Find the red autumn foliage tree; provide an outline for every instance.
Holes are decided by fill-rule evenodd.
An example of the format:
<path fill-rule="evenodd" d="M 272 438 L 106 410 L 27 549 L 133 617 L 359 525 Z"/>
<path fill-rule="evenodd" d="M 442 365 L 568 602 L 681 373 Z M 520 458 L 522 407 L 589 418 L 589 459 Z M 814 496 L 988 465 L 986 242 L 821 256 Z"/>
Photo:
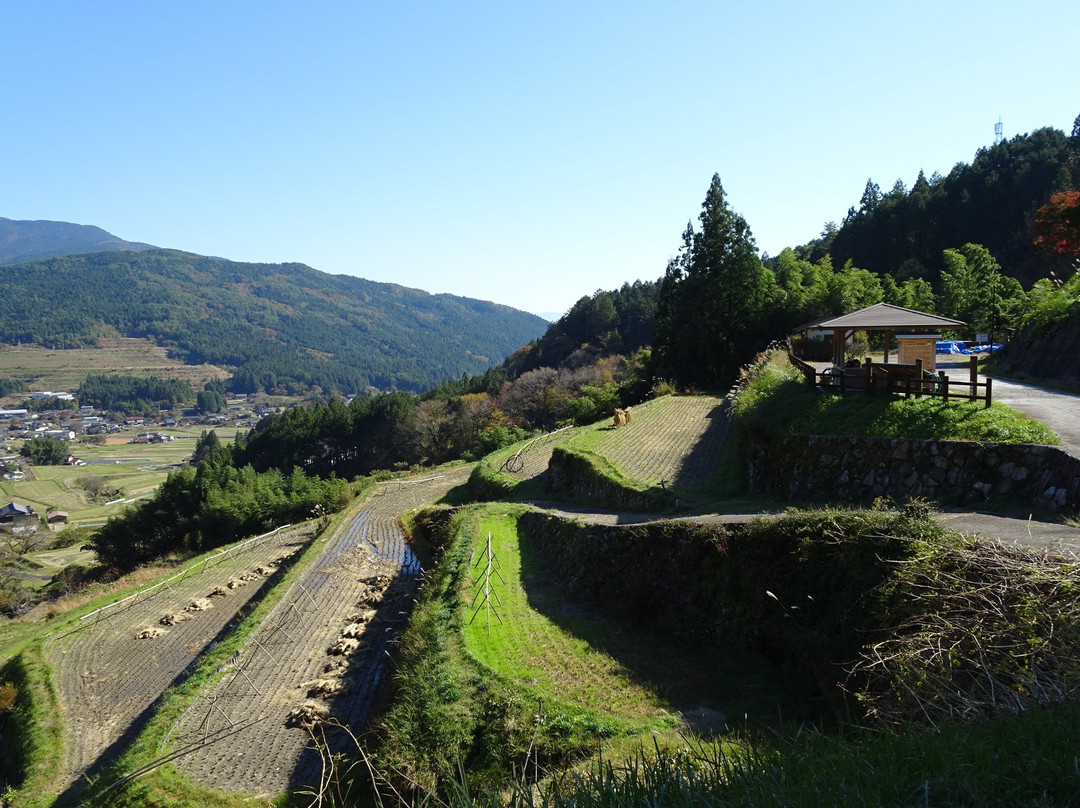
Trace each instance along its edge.
<path fill-rule="evenodd" d="M 1051 196 L 1049 202 L 1037 211 L 1031 227 L 1032 241 L 1037 248 L 1045 252 L 1059 255 L 1080 256 L 1080 190 L 1059 192 Z"/>

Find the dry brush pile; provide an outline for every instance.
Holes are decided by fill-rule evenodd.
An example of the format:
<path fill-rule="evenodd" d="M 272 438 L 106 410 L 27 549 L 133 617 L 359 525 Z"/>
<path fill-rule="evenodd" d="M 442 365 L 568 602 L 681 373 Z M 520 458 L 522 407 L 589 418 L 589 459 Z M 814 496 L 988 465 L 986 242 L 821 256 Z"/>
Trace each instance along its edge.
<path fill-rule="evenodd" d="M 952 720 L 976 720 L 998 713 L 1017 713 L 1074 699 L 1080 691 L 1080 564 L 1076 559 L 981 539 L 931 545 L 915 560 L 897 563 L 890 615 L 895 622 L 887 638 L 865 648 L 851 675 L 869 720 L 895 725 L 912 721 L 936 725 Z"/>

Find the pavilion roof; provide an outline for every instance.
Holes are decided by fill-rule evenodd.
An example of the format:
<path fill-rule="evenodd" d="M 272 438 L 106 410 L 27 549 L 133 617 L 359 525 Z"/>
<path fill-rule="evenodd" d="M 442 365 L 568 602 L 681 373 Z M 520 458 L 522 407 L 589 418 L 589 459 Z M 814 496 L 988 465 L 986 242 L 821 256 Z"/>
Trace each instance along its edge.
<path fill-rule="evenodd" d="M 889 330 L 913 329 L 935 331 L 945 329 L 953 329 L 967 326 L 965 322 L 951 318 L 930 314 L 885 303 L 880 303 L 846 314 L 817 321 L 812 327 L 822 329 Z"/>

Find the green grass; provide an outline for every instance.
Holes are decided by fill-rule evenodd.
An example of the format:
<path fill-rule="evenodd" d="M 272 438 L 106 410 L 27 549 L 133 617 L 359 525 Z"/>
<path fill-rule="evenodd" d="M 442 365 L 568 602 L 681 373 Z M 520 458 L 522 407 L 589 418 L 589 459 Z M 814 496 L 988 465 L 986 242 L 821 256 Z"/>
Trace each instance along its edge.
<path fill-rule="evenodd" d="M 1055 444 L 1061 443 L 1052 431 L 1037 421 L 996 402 L 988 409 L 978 402 L 960 401 L 943 402 L 940 398 L 899 398 L 883 395 L 872 396 L 861 394 L 837 395 L 807 388 L 796 371 L 783 359 L 774 359 L 739 397 L 735 411 L 742 428 L 777 433 L 895 437 L 935 440 L 961 440 L 981 442 Z"/>
<path fill-rule="evenodd" d="M 722 725 L 725 714 L 764 725 L 778 714 L 778 696 L 785 686 L 773 677 L 774 668 L 756 655 L 711 643 L 704 645 L 650 632 L 575 601 L 538 556 L 518 541 L 517 519 L 524 506 L 496 503 L 458 511 L 447 531 L 454 539 L 428 579 L 401 643 L 401 659 L 393 704 L 385 720 L 389 732 L 380 754 L 382 766 L 425 788 L 434 789 L 453 782 L 459 761 L 474 780 L 492 784 L 523 762 L 530 748 L 545 766 L 573 765 L 600 746 L 608 756 L 625 757 L 648 737 L 669 748 L 681 743 L 681 711 L 698 710 Z M 490 618 L 483 596 L 487 533 L 491 533 L 496 569 L 491 575 Z"/>
<path fill-rule="evenodd" d="M 497 513 L 489 512 L 475 529 L 471 548 L 473 580 L 480 581 L 464 599 L 471 618 L 464 630 L 465 646 L 469 653 L 498 676 L 523 686 L 545 702 L 566 702 L 581 710 L 593 712 L 602 706 L 601 714 L 594 719 L 597 724 L 610 722 L 615 716 L 627 731 L 672 726 L 674 717 L 658 703 L 656 696 L 612 656 L 596 648 L 584 638 L 568 632 L 554 620 L 533 607 L 538 599 L 550 608 L 560 600 L 528 561 L 523 564 L 516 528 L 517 509 L 496 508 Z M 492 535 L 493 568 L 490 577 L 491 596 L 485 601 L 483 594 L 486 560 L 486 535 Z"/>
<path fill-rule="evenodd" d="M 470 800 L 461 788 L 455 791 L 451 806 L 506 806 L 510 808 L 598 808 L 602 806 L 715 806 L 719 808 L 818 808 L 822 806 L 997 806 L 1045 808 L 1076 805 L 1080 797 L 1080 774 L 1074 752 L 1080 740 L 1080 709 L 1074 706 L 1017 717 L 1009 716 L 971 726 L 953 725 L 933 734 L 914 730 L 897 734 L 853 731 L 835 736 L 791 728 L 785 736 L 751 740 L 738 747 L 688 742 L 673 750 L 642 748 L 637 756 L 622 762 L 597 759 L 587 769 L 561 774 L 533 789 L 514 782 L 502 796 L 487 791 Z"/>
<path fill-rule="evenodd" d="M 49 805 L 52 799 L 46 796 L 59 768 L 63 749 L 63 734 L 60 710 L 49 667 L 40 642 L 34 642 L 0 668 L 0 681 L 14 686 L 18 694 L 13 713 L 6 718 L 0 716 L 0 772 L 14 789 L 6 797 L 10 800 L 16 799 L 14 788 L 22 795 L 18 802 L 4 801 L 4 805 L 17 805 L 21 808 L 34 808 Z"/>
<path fill-rule="evenodd" d="M 673 701 L 658 682 L 681 683 L 687 674 L 669 648 L 655 656 L 667 660 L 650 688 L 644 665 L 630 662 L 609 636 L 629 629 L 577 607 L 521 550 L 515 558 L 514 512 L 504 504 L 475 509 L 462 519 L 466 544 L 458 550 L 459 584 L 474 590 L 489 531 L 503 580 L 495 584 L 502 624 L 493 618 L 489 636 L 483 611 L 468 625 L 474 606 L 443 625 L 442 648 L 450 648 L 456 619 L 472 657 L 499 679 L 516 684 L 519 702 L 546 692 L 576 707 L 575 720 L 584 725 L 593 709 L 601 719 L 588 728 L 597 736 L 612 735 L 603 745 L 603 761 L 564 770 L 535 789 L 505 780 L 498 786 L 466 769 L 471 783 L 482 783 L 479 797 L 467 799 L 460 779 L 442 782 L 451 805 L 577 806 L 648 805 L 814 806 L 824 805 L 1065 806 L 1080 802 L 1080 771 L 1074 754 L 1080 739 L 1080 705 L 1027 706 L 1019 717 L 1004 710 L 973 724 L 938 721 L 934 729 L 916 728 L 863 730 L 845 724 L 829 734 L 788 725 L 775 735 L 743 731 L 712 744 L 663 732 L 648 738 L 617 733 L 634 720 L 632 700 L 623 716 L 608 708 L 604 689 L 590 690 L 588 679 L 598 669 L 645 687 L 641 704 L 665 707 Z M 783 534 L 804 544 L 787 562 L 766 551 L 760 560 L 769 569 L 798 561 L 788 574 L 776 569 L 765 577 L 772 588 L 818 576 L 820 589 L 807 613 L 774 609 L 773 623 L 754 621 L 763 632 L 773 635 L 786 621 L 791 638 L 805 644 L 804 653 L 830 640 L 814 632 L 837 633 L 838 626 L 811 626 L 819 611 L 841 622 L 870 608 L 861 567 L 883 565 L 881 542 L 901 541 L 894 549 L 906 553 L 924 541 L 931 543 L 901 567 L 906 576 L 917 567 L 949 569 L 942 583 L 969 598 L 976 587 L 962 575 L 956 559 L 941 561 L 934 555 L 962 550 L 937 526 L 914 513 L 898 518 L 852 512 L 788 517 Z M 1040 593 L 1066 586 L 1043 586 L 1055 576 L 1050 568 L 1010 582 L 1010 589 L 1034 586 Z M 459 689 L 452 700 L 455 719 L 477 715 Z M 867 540 L 857 547 L 839 548 L 855 520 Z M 997 629 L 981 624 L 987 646 L 1012 647 Z M 711 669 L 707 680 L 715 695 L 725 684 Z M 894 604 L 901 613 L 919 598 L 902 596 Z M 759 524 L 748 540 L 765 539 L 768 526 Z M 969 547 L 971 564 L 983 564 L 978 548 Z M 836 592 L 838 605 L 820 597 L 821 592 Z M 638 650 L 648 645 L 640 634 L 631 642 Z M 978 661 L 964 661 L 962 670 L 978 670 Z M 698 651 L 698 665 L 707 668 L 707 655 Z M 619 665 L 605 670 L 604 654 Z M 965 623 L 961 631 L 975 637 L 977 632 Z M 783 597 L 805 602 L 780 587 Z M 899 523 L 913 519 L 910 534 Z M 839 575 L 843 583 L 831 588 L 829 581 Z M 1044 664 L 1033 651 L 1032 666 Z M 505 733 L 506 725 L 494 725 L 492 731 Z M 802 656 L 794 647 L 785 656 Z M 1028 564 L 1021 552 L 1015 563 Z M 1062 612 L 1049 604 L 1048 613 Z"/>

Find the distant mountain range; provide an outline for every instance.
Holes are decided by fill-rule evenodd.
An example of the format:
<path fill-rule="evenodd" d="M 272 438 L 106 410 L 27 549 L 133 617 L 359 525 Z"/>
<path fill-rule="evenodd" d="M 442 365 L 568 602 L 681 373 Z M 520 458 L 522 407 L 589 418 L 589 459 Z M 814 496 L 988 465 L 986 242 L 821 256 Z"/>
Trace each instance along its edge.
<path fill-rule="evenodd" d="M 0 265 L 16 264 L 59 256 L 114 251 L 136 251 L 154 249 L 152 245 L 123 240 L 96 226 L 53 221 L 21 221 L 0 217 Z"/>
<path fill-rule="evenodd" d="M 295 393 L 316 388 L 343 393 L 360 392 L 368 388 L 422 391 L 444 380 L 482 372 L 499 364 L 508 354 L 543 334 L 548 324 L 540 317 L 490 302 L 327 273 L 299 264 L 262 264 L 242 263 L 122 241 L 97 228 L 56 222 L 16 222 L 0 218 L 0 287 L 0 343 L 32 342 L 58 348 L 92 345 L 102 336 L 150 337 L 182 361 L 225 366 L 233 371 L 232 389 L 242 393 L 261 389 Z M 58 256 L 14 265 L 7 257 L 31 253 Z"/>

